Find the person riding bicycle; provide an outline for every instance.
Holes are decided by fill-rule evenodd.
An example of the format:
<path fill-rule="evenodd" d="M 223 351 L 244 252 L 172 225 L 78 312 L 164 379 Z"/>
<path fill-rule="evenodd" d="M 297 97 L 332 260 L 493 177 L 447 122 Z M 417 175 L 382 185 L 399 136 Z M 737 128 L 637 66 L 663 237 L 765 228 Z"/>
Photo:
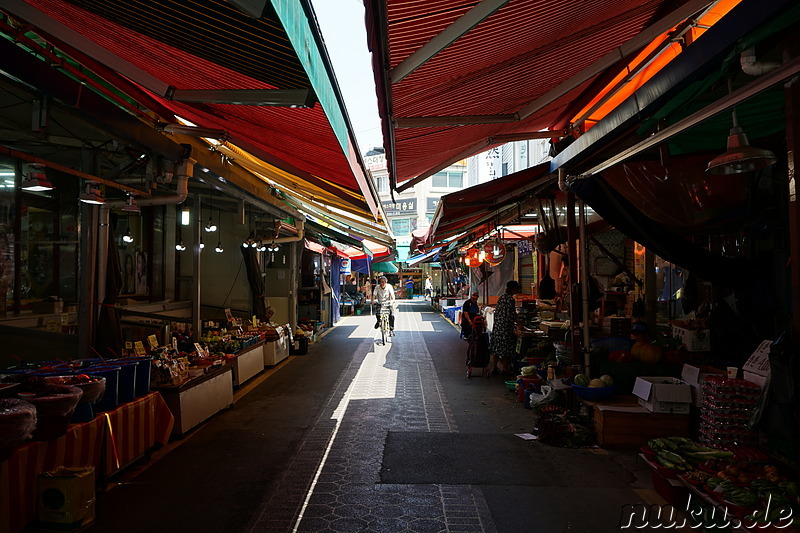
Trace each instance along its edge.
<path fill-rule="evenodd" d="M 376 315 L 376 322 L 373 329 L 378 329 L 380 326 L 380 313 L 383 303 L 388 305 L 390 331 L 394 332 L 394 325 L 395 319 L 393 311 L 393 306 L 395 299 L 395 295 L 393 287 L 387 283 L 387 279 L 385 276 L 381 276 L 378 281 L 378 285 L 373 292 L 372 300 L 373 305 L 377 302 L 378 305 L 375 311 Z"/>

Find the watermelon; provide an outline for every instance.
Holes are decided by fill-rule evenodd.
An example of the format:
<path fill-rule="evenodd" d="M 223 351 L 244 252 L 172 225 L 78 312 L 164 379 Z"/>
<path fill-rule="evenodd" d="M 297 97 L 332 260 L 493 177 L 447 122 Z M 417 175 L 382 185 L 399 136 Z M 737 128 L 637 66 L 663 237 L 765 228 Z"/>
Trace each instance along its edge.
<path fill-rule="evenodd" d="M 589 384 L 589 378 L 584 374 L 578 374 L 574 379 L 574 384 L 583 387 L 587 387 Z"/>

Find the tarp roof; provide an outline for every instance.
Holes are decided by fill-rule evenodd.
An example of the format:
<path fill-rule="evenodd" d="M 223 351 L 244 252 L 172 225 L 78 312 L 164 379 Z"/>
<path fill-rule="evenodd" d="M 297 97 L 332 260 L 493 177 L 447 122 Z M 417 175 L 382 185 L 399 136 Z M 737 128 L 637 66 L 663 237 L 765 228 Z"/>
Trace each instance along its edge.
<path fill-rule="evenodd" d="M 308 0 L 274 0 L 266 3 L 261 17 L 253 18 L 225 1 L 189 2 L 182 0 L 142 0 L 135 2 L 108 2 L 96 0 L 7 0 L 1 7 L 16 19 L 27 22 L 57 46 L 115 88 L 158 115 L 158 119 L 175 125 L 177 114 L 199 127 L 226 131 L 230 141 L 258 157 L 314 185 L 332 190 L 343 187 L 347 201 L 380 219 L 381 208 L 373 186 L 364 171 L 351 128 Z M 269 105 L 249 105 L 251 97 L 268 98 L 263 91 L 309 91 L 311 103 L 320 102 L 309 108 L 294 108 Z"/>
<path fill-rule="evenodd" d="M 373 59 L 390 176 L 402 189 L 456 161 L 517 138 L 533 138 L 535 133 L 575 115 L 618 71 L 620 65 L 655 38 L 713 2 L 689 0 L 672 12 L 676 2 L 657 0 L 575 2 L 571 0 L 520 0 L 514 1 L 434 0 L 423 3 L 413 0 L 373 0 L 366 2 L 368 37 Z"/>

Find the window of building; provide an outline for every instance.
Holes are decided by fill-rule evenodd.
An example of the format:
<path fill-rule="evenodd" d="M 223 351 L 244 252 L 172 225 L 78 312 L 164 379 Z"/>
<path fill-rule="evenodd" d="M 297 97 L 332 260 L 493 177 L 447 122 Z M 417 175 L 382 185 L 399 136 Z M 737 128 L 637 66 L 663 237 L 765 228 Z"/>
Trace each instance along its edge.
<path fill-rule="evenodd" d="M 389 181 L 388 176 L 380 176 L 376 178 L 376 184 L 377 192 L 383 194 L 389 193 Z"/>
<path fill-rule="evenodd" d="M 66 176 L 47 168 L 47 178 L 56 186 L 54 190 L 37 192 L 23 191 L 17 200 L 14 191 L 29 170 L 25 163 L 0 158 L 0 266 L 0 292 L 4 297 L 0 311 L 14 315 L 34 303 L 52 297 L 74 302 L 77 298 L 78 288 L 78 210 L 79 180 L 71 176 Z"/>
<path fill-rule="evenodd" d="M 432 187 L 437 188 L 463 188 L 463 183 L 464 171 L 440 171 L 432 176 Z"/>

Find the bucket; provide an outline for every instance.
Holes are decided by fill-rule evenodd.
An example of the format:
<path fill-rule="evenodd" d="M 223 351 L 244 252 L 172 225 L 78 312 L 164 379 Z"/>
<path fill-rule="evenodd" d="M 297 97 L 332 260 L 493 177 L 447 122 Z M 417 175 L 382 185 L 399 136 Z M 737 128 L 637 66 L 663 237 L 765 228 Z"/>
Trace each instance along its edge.
<path fill-rule="evenodd" d="M 530 404 L 530 398 L 532 394 L 537 394 L 538 392 L 532 385 L 531 388 L 524 390 L 524 408 L 528 409 L 532 408 Z"/>
<path fill-rule="evenodd" d="M 308 348 L 308 336 L 296 336 L 293 343 L 290 346 L 290 354 L 295 355 L 303 355 L 307 354 Z"/>
<path fill-rule="evenodd" d="M 519 375 L 517 378 L 517 382 L 519 385 L 519 393 L 518 402 L 525 402 L 526 398 L 524 393 L 532 386 L 538 389 L 541 385 L 541 378 L 535 375 L 533 376 L 528 376 Z"/>
<path fill-rule="evenodd" d="M 118 397 L 119 395 L 119 405 L 133 401 L 136 397 L 136 379 L 138 363 L 134 361 L 115 360 L 114 364 L 120 367 L 119 388 Z"/>
<path fill-rule="evenodd" d="M 75 409 L 69 423 L 81 423 L 88 422 L 94 419 L 95 415 L 94 413 L 93 404 L 88 402 L 79 402 Z"/>
<path fill-rule="evenodd" d="M 139 363 L 136 369 L 135 386 L 135 396 L 138 397 L 144 396 L 150 392 L 150 387 L 152 360 L 153 358 L 149 356 L 140 356 L 136 357 L 122 358 L 117 361 L 122 362 L 128 362 Z"/>
<path fill-rule="evenodd" d="M 106 378 L 106 384 L 104 393 L 101 398 L 97 401 L 94 407 L 94 411 L 110 411 L 115 409 L 119 403 L 119 380 L 121 368 L 118 366 L 98 366 L 85 369 L 87 374 Z"/>

